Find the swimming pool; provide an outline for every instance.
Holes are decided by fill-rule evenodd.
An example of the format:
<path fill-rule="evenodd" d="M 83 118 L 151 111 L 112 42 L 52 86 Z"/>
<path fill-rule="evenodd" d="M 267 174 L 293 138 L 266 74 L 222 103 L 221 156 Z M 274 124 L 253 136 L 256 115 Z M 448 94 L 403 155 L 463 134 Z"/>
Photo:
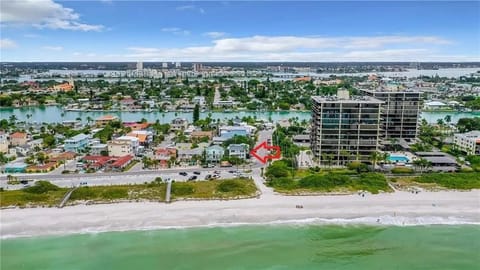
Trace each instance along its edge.
<path fill-rule="evenodd" d="M 389 156 L 388 159 L 390 162 L 402 162 L 406 163 L 410 161 L 410 160 L 407 156 L 403 156 L 393 155 L 394 156 Z"/>

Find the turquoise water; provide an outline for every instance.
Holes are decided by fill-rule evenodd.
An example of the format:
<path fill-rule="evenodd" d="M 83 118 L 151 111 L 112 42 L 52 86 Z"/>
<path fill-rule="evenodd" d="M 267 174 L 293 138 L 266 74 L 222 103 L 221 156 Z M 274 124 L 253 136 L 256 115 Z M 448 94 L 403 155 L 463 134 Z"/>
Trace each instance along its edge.
<path fill-rule="evenodd" d="M 405 156 L 390 156 L 388 157 L 389 161 L 394 162 L 405 162 L 405 163 L 409 161 L 409 158 Z"/>
<path fill-rule="evenodd" d="M 480 262 L 480 226 L 469 225 L 455 226 L 423 226 L 401 227 L 389 226 L 385 227 L 363 226 L 278 225 L 274 226 L 252 226 L 182 229 L 151 231 L 118 232 L 51 237 L 9 239 L 1 241 L 1 270 L 16 269 L 92 269 L 212 269 L 436 269 L 477 269 Z"/>
<path fill-rule="evenodd" d="M 174 118 L 179 117 L 185 118 L 192 122 L 193 112 L 169 112 L 165 113 L 159 112 L 84 112 L 68 111 L 64 112 L 60 107 L 54 106 L 47 106 L 45 107 L 6 108 L 0 108 L 0 119 L 8 119 L 11 115 L 15 115 L 19 121 L 58 123 L 64 120 L 74 120 L 80 117 L 85 124 L 89 115 L 92 119 L 108 114 L 115 115 L 124 121 L 139 121 L 144 118 L 151 122 L 158 120 L 162 123 L 170 123 Z M 214 120 L 221 119 L 221 120 L 247 116 L 256 117 L 259 119 L 270 119 L 274 121 L 296 117 L 298 117 L 299 121 L 305 120 L 309 121 L 311 118 L 311 112 L 291 111 L 258 112 L 246 111 L 235 111 L 233 112 L 212 112 L 211 116 Z M 456 123 L 461 118 L 467 118 L 480 117 L 480 112 L 422 112 L 421 117 L 426 119 L 430 123 L 436 123 L 438 119 L 444 119 L 446 115 L 450 115 L 452 123 Z M 205 112 L 200 114 L 201 118 L 207 117 L 209 113 Z M 32 117 L 27 119 L 27 115 Z M 62 118 L 62 111 L 64 114 Z"/>

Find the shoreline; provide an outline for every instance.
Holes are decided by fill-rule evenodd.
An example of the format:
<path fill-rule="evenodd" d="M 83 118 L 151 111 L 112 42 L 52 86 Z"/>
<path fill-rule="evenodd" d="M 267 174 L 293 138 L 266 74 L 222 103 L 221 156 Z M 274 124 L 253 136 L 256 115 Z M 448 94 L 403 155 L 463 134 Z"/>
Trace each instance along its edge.
<path fill-rule="evenodd" d="M 44 208 L 8 209 L 0 210 L 1 221 L 0 225 L 1 239 L 8 239 L 22 237 L 53 236 L 92 233 L 147 230 L 194 228 L 199 227 L 218 227 L 256 225 L 300 224 L 339 225 L 357 224 L 386 226 L 449 225 L 480 224 L 480 189 L 466 192 L 451 191 L 423 192 L 418 195 L 400 191 L 363 197 L 356 195 L 328 196 L 286 196 L 267 194 L 258 199 L 251 199 L 220 201 L 178 201 L 171 204 L 148 202 L 136 202 L 94 205 L 79 205 L 62 208 Z M 303 209 L 297 209 L 295 205 L 303 205 Z"/>

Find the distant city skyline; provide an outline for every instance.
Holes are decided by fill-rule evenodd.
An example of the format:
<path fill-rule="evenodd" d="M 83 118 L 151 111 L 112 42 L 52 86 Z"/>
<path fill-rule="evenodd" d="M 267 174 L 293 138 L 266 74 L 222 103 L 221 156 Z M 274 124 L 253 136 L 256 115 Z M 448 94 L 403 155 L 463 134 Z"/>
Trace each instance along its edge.
<path fill-rule="evenodd" d="M 442 62 L 465 62 L 480 61 L 480 2 L 417 1 L 372 1 L 338 2 L 316 1 L 299 2 L 283 1 L 190 1 L 186 2 L 170 1 L 104 1 L 2 0 L 0 12 L 0 61 L 72 61 L 145 62 L 212 61 L 321 62 L 378 61 L 419 62 L 423 61 Z"/>

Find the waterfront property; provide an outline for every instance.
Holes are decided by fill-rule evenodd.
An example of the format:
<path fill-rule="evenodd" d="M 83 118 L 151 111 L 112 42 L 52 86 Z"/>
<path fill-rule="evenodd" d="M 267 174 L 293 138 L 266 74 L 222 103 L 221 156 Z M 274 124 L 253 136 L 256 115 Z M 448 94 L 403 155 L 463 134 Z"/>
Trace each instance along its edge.
<path fill-rule="evenodd" d="M 311 137 L 311 150 L 315 157 L 319 158 L 322 164 L 329 164 L 344 165 L 354 160 L 358 160 L 362 162 L 370 162 L 370 158 L 371 154 L 378 151 L 380 147 L 379 143 L 380 135 L 380 112 L 382 101 L 375 98 L 366 96 L 360 97 L 350 97 L 348 91 L 344 90 L 339 90 L 336 96 L 326 96 L 328 97 L 316 96 L 312 97 L 313 104 Z"/>
<path fill-rule="evenodd" d="M 170 127 L 172 131 L 179 131 L 187 129 L 188 125 L 188 120 L 184 118 L 176 118 L 172 120 Z"/>
<path fill-rule="evenodd" d="M 113 121 L 117 121 L 120 119 L 117 116 L 107 115 L 103 116 L 102 116 L 96 119 L 95 120 L 95 125 L 98 127 L 104 127 L 109 123 Z"/>
<path fill-rule="evenodd" d="M 422 102 L 421 92 L 410 90 L 397 91 L 399 90 L 361 90 L 365 95 L 377 98 L 378 99 L 384 101 L 381 107 L 381 120 L 382 138 L 386 139 L 386 140 L 394 138 L 399 139 L 413 139 L 417 137 L 419 119 L 421 111 L 421 100 Z"/>
<path fill-rule="evenodd" d="M 78 153 L 82 151 L 88 146 L 89 140 L 89 136 L 84 134 L 79 134 L 75 136 L 65 140 L 64 143 L 64 150 L 67 151 Z"/>
<path fill-rule="evenodd" d="M 457 149 L 469 155 L 480 155 L 480 131 L 477 130 L 464 133 L 460 133 L 454 134 L 453 143 L 456 149 Z"/>

